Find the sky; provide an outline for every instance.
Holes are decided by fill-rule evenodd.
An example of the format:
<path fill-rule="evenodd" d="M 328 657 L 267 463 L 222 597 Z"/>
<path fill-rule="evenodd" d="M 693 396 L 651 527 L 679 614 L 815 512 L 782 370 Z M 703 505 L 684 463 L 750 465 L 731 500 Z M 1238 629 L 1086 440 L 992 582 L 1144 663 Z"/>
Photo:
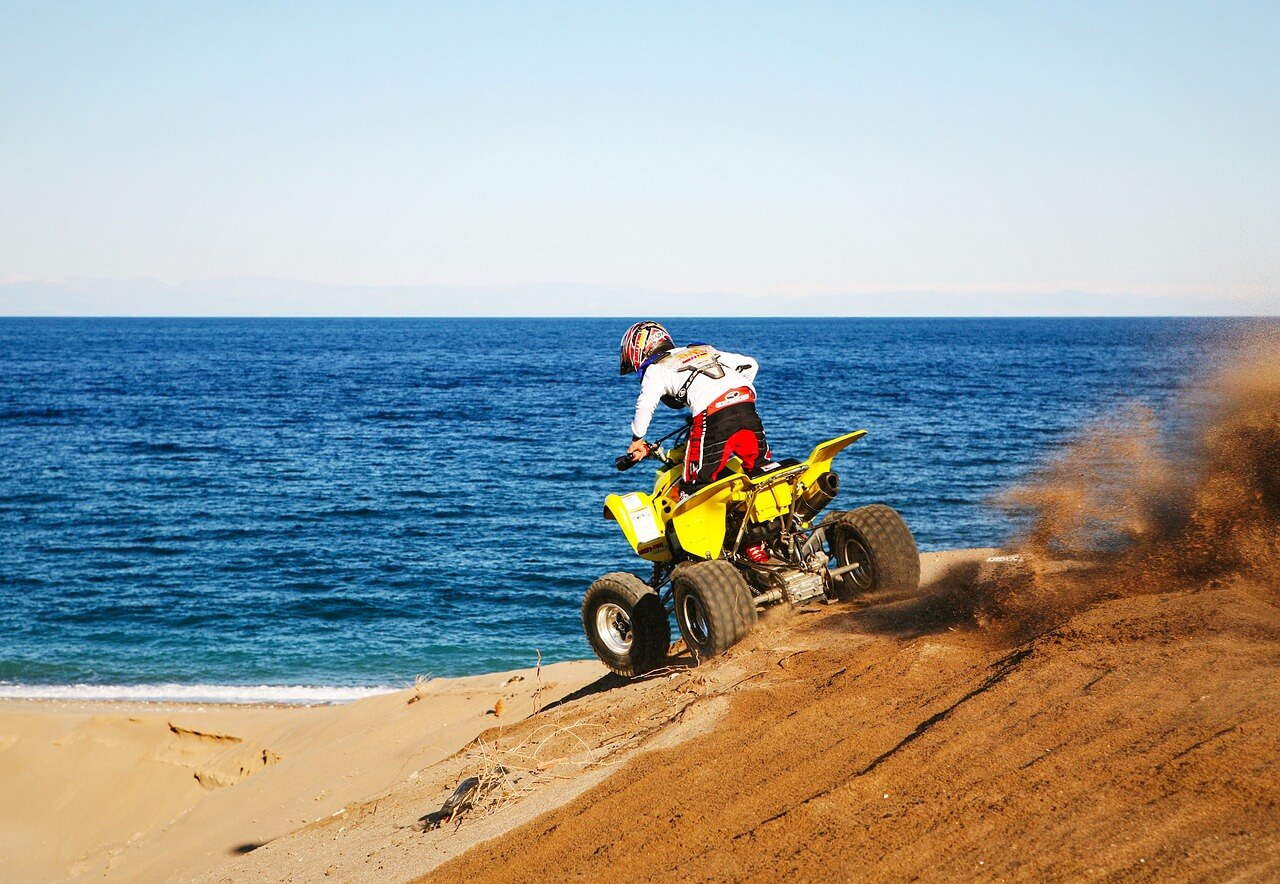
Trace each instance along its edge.
<path fill-rule="evenodd" d="M 0 314 L 181 315 L 942 315 L 1277 314 L 1280 303 L 1280 3 L 385 3 L 0 2 Z"/>

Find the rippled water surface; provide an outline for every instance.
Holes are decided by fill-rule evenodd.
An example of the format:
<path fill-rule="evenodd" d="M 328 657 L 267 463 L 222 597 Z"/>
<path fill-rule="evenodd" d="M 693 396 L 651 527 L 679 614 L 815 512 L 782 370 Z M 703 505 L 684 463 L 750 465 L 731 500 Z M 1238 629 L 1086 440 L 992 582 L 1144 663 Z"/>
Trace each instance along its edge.
<path fill-rule="evenodd" d="M 647 469 L 616 474 L 611 461 L 625 446 L 636 381 L 616 377 L 619 320 L 0 320 L 0 636 L 0 684 L 12 694 L 32 685 L 369 685 L 402 683 L 417 674 L 452 675 L 532 665 L 538 648 L 546 661 L 591 656 L 577 618 L 581 592 L 602 571 L 647 570 L 600 512 L 603 495 L 649 483 Z M 842 508 L 883 500 L 903 511 L 924 549 L 995 544 L 1009 527 L 982 503 L 1091 419 L 1130 399 L 1159 405 L 1204 366 L 1210 343 L 1238 326 L 1221 320 L 672 320 L 677 340 L 704 340 L 760 358 L 761 411 L 775 454 L 802 456 L 819 440 L 862 426 L 871 434 L 839 458 Z M 675 427 L 675 412 L 664 412 L 655 429 Z"/>

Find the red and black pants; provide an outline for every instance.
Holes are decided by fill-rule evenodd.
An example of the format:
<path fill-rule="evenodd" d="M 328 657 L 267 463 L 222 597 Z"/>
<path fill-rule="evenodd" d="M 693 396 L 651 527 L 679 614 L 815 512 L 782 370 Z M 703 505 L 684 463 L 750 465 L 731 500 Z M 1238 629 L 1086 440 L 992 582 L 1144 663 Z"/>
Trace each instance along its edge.
<path fill-rule="evenodd" d="M 735 456 L 739 457 L 745 469 L 750 471 L 769 460 L 770 455 L 762 424 L 754 404 L 754 396 L 748 387 L 732 391 L 716 400 L 708 409 L 694 417 L 686 452 L 683 482 L 685 493 L 723 477 L 728 461 Z"/>

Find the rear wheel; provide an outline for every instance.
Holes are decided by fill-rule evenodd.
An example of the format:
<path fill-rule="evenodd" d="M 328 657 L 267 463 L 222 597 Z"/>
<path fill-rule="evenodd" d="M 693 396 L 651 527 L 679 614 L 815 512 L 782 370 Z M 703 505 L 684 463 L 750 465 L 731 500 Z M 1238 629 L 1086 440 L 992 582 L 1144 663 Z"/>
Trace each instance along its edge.
<path fill-rule="evenodd" d="M 583 629 L 599 659 L 615 673 L 629 677 L 639 675 L 660 665 L 665 658 L 671 641 L 670 627 L 666 612 L 658 594 L 632 573 L 614 572 L 600 577 L 587 589 L 582 606 Z"/>
<path fill-rule="evenodd" d="M 757 621 L 757 613 L 748 585 L 739 572 L 729 562 L 714 560 L 687 565 L 677 570 L 672 581 L 677 623 L 688 647 L 701 659 L 719 655 L 745 637 Z"/>
<path fill-rule="evenodd" d="M 857 564 L 856 568 L 834 579 L 834 588 L 838 598 L 847 599 L 876 590 L 915 590 L 919 586 L 920 568 L 919 553 L 913 536 L 907 524 L 895 510 L 883 504 L 873 504 L 850 511 L 830 513 L 826 518 L 828 551 L 839 568 Z"/>

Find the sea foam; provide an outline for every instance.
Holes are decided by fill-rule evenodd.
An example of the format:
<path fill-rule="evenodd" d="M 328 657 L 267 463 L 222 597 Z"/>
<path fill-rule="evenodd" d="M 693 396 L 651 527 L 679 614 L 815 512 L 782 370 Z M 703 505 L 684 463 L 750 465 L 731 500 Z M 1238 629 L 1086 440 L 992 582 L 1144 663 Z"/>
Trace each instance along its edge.
<path fill-rule="evenodd" d="M 113 685 L 76 684 L 72 685 L 32 685 L 0 683 L 0 699 L 87 700 L 229 704 L 269 704 L 318 705 L 342 703 L 397 690 L 392 686 L 350 687 L 294 685 L 223 685 L 201 684 Z"/>

